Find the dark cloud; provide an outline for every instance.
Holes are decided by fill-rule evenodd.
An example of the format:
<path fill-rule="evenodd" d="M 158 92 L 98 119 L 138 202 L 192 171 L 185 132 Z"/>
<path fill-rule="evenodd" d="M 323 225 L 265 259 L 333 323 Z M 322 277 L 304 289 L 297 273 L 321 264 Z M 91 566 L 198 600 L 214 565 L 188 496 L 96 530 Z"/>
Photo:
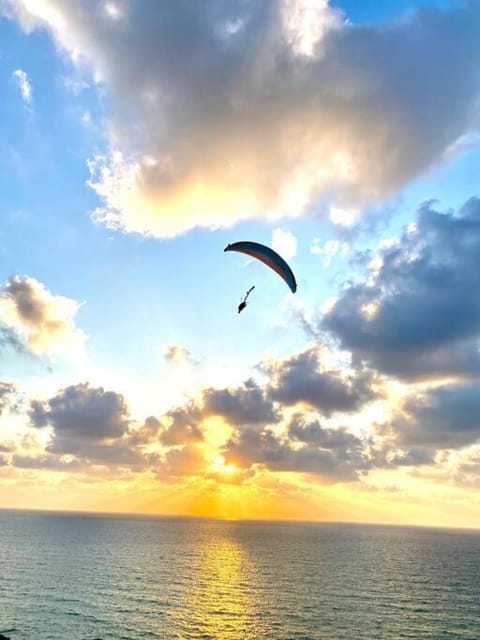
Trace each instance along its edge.
<path fill-rule="evenodd" d="M 59 471 L 67 471 L 65 472 L 76 471 L 85 467 L 84 463 L 76 459 L 66 461 L 55 455 L 48 454 L 36 457 L 32 456 L 12 455 L 11 466 L 23 469 L 31 469 Z"/>
<path fill-rule="evenodd" d="M 112 391 L 106 391 L 101 387 L 95 388 L 86 383 L 73 385 L 59 391 L 57 395 L 45 402 L 33 401 L 31 405 L 30 417 L 32 425 L 39 428 L 51 425 L 57 437 L 71 437 L 77 439 L 83 439 L 99 442 L 110 439 L 118 438 L 125 434 L 129 426 L 128 408 L 122 395 Z"/>
<path fill-rule="evenodd" d="M 279 418 L 278 414 L 273 405 L 272 398 L 269 398 L 265 391 L 252 381 L 247 381 L 244 385 L 234 389 L 207 389 L 203 394 L 203 410 L 206 415 L 220 415 L 231 425 L 263 424 L 277 422 Z"/>
<path fill-rule="evenodd" d="M 272 471 L 280 471 L 315 474 L 327 483 L 343 482 L 356 480 L 360 474 L 367 471 L 371 466 L 364 443 L 358 438 L 344 429 L 339 430 L 323 428 L 316 422 L 307 422 L 297 415 L 289 425 L 287 435 L 279 436 L 268 428 L 259 429 L 252 428 L 238 429 L 233 437 L 227 443 L 223 451 L 226 460 L 242 468 L 249 468 L 255 465 L 261 465 Z"/>
<path fill-rule="evenodd" d="M 344 428 L 332 429 L 322 427 L 318 421 L 309 422 L 305 422 L 301 416 L 296 416 L 290 423 L 288 429 L 288 434 L 291 440 L 299 442 L 311 446 L 315 446 L 324 449 L 343 449 L 357 448 L 361 446 L 361 440 Z"/>
<path fill-rule="evenodd" d="M 202 410 L 192 401 L 182 407 L 178 407 L 168 412 L 162 421 L 162 426 L 160 432 L 160 442 L 165 446 L 174 446 L 184 444 L 200 442 L 204 439 L 201 427 L 203 416 Z"/>
<path fill-rule="evenodd" d="M 36 325 L 46 323 L 48 319 L 45 309 L 44 301 L 40 297 L 29 279 L 25 277 L 15 276 L 9 280 L 4 288 L 4 294 L 12 300 L 15 304 L 17 312 L 21 320 L 28 324 Z"/>
<path fill-rule="evenodd" d="M 406 230 L 397 244 L 379 249 L 377 256 L 381 262 L 379 269 L 364 283 L 347 286 L 334 306 L 324 317 L 321 326 L 339 339 L 342 348 L 350 350 L 358 360 L 366 362 L 384 372 L 408 379 L 448 376 L 480 376 L 480 297 L 476 295 L 480 265 L 480 200 L 472 197 L 457 214 L 437 212 L 432 202 L 426 203 L 418 212 L 416 230 Z"/>
<path fill-rule="evenodd" d="M 245 216 L 266 213 L 294 214 L 321 193 L 335 193 L 348 200 L 373 200 L 388 194 L 442 158 L 446 151 L 473 127 L 478 97 L 480 48 L 480 9 L 477 2 L 461 3 L 449 12 L 427 7 L 384 26 L 359 26 L 341 23 L 337 12 L 320 1 L 307 9 L 298 3 L 275 0 L 225 0 L 160 2 L 153 0 L 122 3 L 116 19 L 105 10 L 106 3 L 48 0 L 32 15 L 25 0 L 7 0 L 6 5 L 26 28 L 48 27 L 58 43 L 74 58 L 90 65 L 109 93 L 115 136 L 113 153 L 92 163 L 93 184 L 104 203 L 96 218 L 127 229 L 170 236 L 200 225 L 227 225 Z M 118 147 L 139 152 L 126 163 L 118 160 Z M 298 204 L 290 197 L 295 190 L 300 194 Z"/>
<path fill-rule="evenodd" d="M 150 416 L 145 419 L 143 424 L 130 432 L 130 441 L 136 445 L 145 445 L 154 442 L 158 439 L 159 432 L 162 426 L 161 422 L 155 416 Z"/>
<path fill-rule="evenodd" d="M 247 381 L 246 383 L 235 388 L 228 388 L 220 389 L 208 388 L 204 390 L 198 403 L 191 401 L 184 405 L 168 412 L 161 420 L 160 441 L 164 446 L 174 446 L 197 443 L 203 440 L 202 424 L 205 419 L 212 416 L 222 417 L 227 423 L 233 426 L 239 425 L 258 424 L 277 422 L 279 417 L 273 405 L 272 400 L 267 397 L 265 391 L 251 381 Z"/>
<path fill-rule="evenodd" d="M 467 383 L 441 386 L 414 396 L 407 400 L 403 406 L 401 412 L 392 422 L 392 428 L 400 445 L 411 446 L 421 446 L 436 449 L 458 449 L 474 443 L 480 439 L 480 386 L 478 382 Z"/>
<path fill-rule="evenodd" d="M 435 451 L 429 448 L 415 447 L 411 448 L 394 452 L 390 451 L 390 454 L 386 460 L 381 462 L 383 463 L 378 466 L 394 467 L 401 466 L 418 466 L 435 464 Z"/>
<path fill-rule="evenodd" d="M 367 371 L 362 371 L 349 375 L 343 375 L 337 370 L 325 369 L 322 364 L 322 349 L 314 345 L 305 351 L 284 360 L 269 364 L 266 369 L 273 378 L 269 391 L 271 399 L 284 405 L 292 405 L 303 403 L 311 406 L 327 416 L 336 411 L 352 412 L 379 396 L 374 389 L 374 380 L 371 373 Z"/>
<path fill-rule="evenodd" d="M 122 395 L 112 391 L 106 391 L 101 387 L 92 387 L 87 383 L 70 386 L 61 390 L 52 398 L 44 402 L 32 401 L 29 415 L 31 423 L 36 428 L 51 427 L 53 431 L 52 438 L 46 448 L 47 453 L 59 456 L 66 454 L 74 455 L 85 463 L 115 465 L 142 468 L 147 467 L 155 463 L 159 456 L 143 453 L 142 446 L 151 440 L 159 427 L 151 417 L 137 430 L 131 429 L 128 408 Z M 47 456 L 37 464 L 43 465 L 55 466 L 53 458 Z M 36 464 L 33 458 L 27 458 L 26 464 Z M 63 468 L 60 460 L 58 468 Z"/>

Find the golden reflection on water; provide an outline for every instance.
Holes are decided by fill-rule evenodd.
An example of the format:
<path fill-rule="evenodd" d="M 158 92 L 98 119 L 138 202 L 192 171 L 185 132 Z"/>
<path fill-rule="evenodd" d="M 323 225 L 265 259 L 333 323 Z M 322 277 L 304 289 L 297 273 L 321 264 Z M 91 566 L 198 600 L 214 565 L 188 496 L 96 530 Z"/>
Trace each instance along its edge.
<path fill-rule="evenodd" d="M 255 629 L 258 619 L 258 611 L 255 596 L 255 566 L 246 549 L 240 542 L 227 534 L 224 526 L 217 528 L 214 524 L 203 540 L 192 576 L 193 580 L 189 592 L 187 608 L 191 617 L 187 637 L 226 638 L 240 638 L 255 637 Z M 232 534 L 237 525 L 232 524 Z"/>

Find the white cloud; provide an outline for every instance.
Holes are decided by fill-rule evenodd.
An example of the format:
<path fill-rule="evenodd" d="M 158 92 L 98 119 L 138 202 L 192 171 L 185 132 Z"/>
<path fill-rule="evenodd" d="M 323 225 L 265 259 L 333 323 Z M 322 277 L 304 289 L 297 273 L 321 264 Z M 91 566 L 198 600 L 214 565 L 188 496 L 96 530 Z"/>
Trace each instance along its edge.
<path fill-rule="evenodd" d="M 61 355 L 77 358 L 83 356 L 86 337 L 84 333 L 75 326 L 74 317 L 80 306 L 78 302 L 66 297 L 54 295 L 46 289 L 44 285 L 35 279 L 27 276 L 13 276 L 0 290 L 0 327 L 4 326 L 15 335 L 18 344 L 33 354 L 50 356 Z"/>
<path fill-rule="evenodd" d="M 355 207 L 347 207 L 331 206 L 329 212 L 329 217 L 332 223 L 345 227 L 352 227 L 357 221 L 359 217 L 360 213 L 360 209 Z"/>
<path fill-rule="evenodd" d="M 90 162 L 91 184 L 102 201 L 94 217 L 101 222 L 125 230 L 170 237 L 196 227 L 224 227 L 255 216 L 272 220 L 303 215 L 318 196 L 327 195 L 338 207 L 330 212 L 338 223 L 348 223 L 362 203 L 379 201 L 449 154 L 458 142 L 473 131 L 478 92 L 477 70 L 480 57 L 480 10 L 476 2 L 445 12 L 430 9 L 412 13 L 408 19 L 374 29 L 340 22 L 339 14 L 324 0 L 265 0 L 261 2 L 220 1 L 178 3 L 147 0 L 128 3 L 128 13 L 118 1 L 85 3 L 57 0 L 7 0 L 6 5 L 26 29 L 46 26 L 56 42 L 79 66 L 87 66 L 105 91 L 111 104 L 110 149 Z"/>
<path fill-rule="evenodd" d="M 319 239 L 315 237 L 313 245 L 310 249 L 310 252 L 313 254 L 323 255 L 323 266 L 329 267 L 332 261 L 333 257 L 341 251 L 344 255 L 348 250 L 348 245 L 345 243 L 341 243 L 337 240 L 328 240 L 322 245 L 319 244 Z"/>
<path fill-rule="evenodd" d="M 277 228 L 272 232 L 272 248 L 280 254 L 285 259 L 291 259 L 296 255 L 298 242 L 295 236 L 289 232 L 283 229 Z"/>
<path fill-rule="evenodd" d="M 166 360 L 172 363 L 179 364 L 197 364 L 198 361 L 194 358 L 193 354 L 188 350 L 180 345 L 172 344 L 166 347 L 164 351 L 164 356 Z"/>
<path fill-rule="evenodd" d="M 12 76 L 18 84 L 24 103 L 30 105 L 32 101 L 33 93 L 32 87 L 27 74 L 24 70 L 20 69 L 16 69 L 12 74 Z"/>

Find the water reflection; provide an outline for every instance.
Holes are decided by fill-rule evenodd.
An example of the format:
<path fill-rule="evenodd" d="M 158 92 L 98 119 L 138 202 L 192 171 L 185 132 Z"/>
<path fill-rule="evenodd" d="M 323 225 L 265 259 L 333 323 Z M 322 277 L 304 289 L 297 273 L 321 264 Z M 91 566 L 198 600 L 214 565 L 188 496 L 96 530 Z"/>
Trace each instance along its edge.
<path fill-rule="evenodd" d="M 199 546 L 189 578 L 189 584 L 186 590 L 185 608 L 182 613 L 182 627 L 179 637 L 192 638 L 256 638 L 259 634 L 259 614 L 255 594 L 256 577 L 255 566 L 246 549 L 235 535 L 235 524 L 230 527 L 212 525 L 202 537 L 202 544 Z"/>

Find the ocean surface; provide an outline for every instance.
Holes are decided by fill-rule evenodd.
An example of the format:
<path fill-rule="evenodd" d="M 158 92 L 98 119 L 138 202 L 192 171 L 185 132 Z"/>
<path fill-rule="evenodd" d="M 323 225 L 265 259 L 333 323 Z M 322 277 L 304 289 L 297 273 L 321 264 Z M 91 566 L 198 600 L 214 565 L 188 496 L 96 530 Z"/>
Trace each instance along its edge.
<path fill-rule="evenodd" d="M 226 639 L 312 640 L 463 639 L 480 640 L 480 532 L 388 526 L 263 522 L 227 522 L 174 518 L 161 519 L 0 511 L 0 632 L 15 640 Z"/>

